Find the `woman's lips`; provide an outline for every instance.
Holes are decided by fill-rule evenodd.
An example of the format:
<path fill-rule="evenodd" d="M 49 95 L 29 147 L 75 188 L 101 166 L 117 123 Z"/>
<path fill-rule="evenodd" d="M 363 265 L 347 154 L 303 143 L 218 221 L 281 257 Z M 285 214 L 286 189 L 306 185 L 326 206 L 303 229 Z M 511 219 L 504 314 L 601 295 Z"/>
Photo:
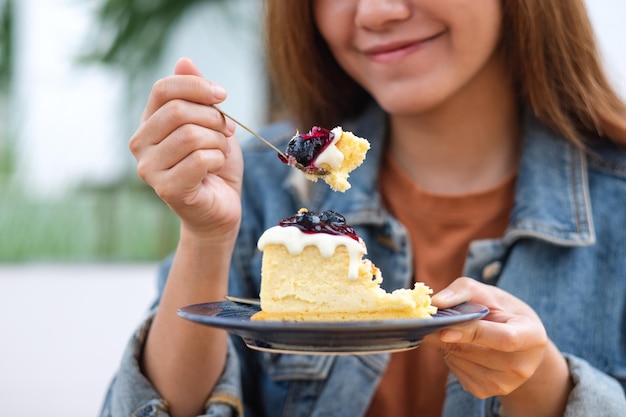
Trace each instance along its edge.
<path fill-rule="evenodd" d="M 403 58 L 422 48 L 427 43 L 440 35 L 437 34 L 430 37 L 414 41 L 391 43 L 372 47 L 364 49 L 364 53 L 374 62 L 385 63 L 395 61 Z"/>

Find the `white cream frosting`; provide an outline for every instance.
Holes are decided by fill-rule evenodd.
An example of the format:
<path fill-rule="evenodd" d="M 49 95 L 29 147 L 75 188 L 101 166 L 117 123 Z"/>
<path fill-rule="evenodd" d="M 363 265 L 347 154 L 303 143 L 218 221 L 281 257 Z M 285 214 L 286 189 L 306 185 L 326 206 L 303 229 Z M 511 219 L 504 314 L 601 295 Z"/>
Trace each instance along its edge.
<path fill-rule="evenodd" d="M 360 238 L 358 242 L 354 239 L 350 237 L 325 233 L 305 233 L 295 226 L 275 226 L 266 230 L 259 239 L 256 246 L 262 251 L 267 244 L 279 244 L 285 246 L 291 255 L 297 255 L 301 253 L 305 246 L 316 246 L 323 257 L 330 258 L 334 253 L 338 246 L 345 246 L 349 255 L 349 265 L 348 278 L 356 280 L 358 276 L 359 264 L 367 251 L 364 243 Z"/>
<path fill-rule="evenodd" d="M 343 132 L 342 128 L 339 126 L 331 130 L 334 135 L 332 142 L 317 156 L 313 162 L 314 165 L 319 167 L 323 163 L 328 164 L 331 168 L 335 169 L 339 169 L 344 159 L 343 153 L 337 148 L 336 144 L 342 136 Z"/>

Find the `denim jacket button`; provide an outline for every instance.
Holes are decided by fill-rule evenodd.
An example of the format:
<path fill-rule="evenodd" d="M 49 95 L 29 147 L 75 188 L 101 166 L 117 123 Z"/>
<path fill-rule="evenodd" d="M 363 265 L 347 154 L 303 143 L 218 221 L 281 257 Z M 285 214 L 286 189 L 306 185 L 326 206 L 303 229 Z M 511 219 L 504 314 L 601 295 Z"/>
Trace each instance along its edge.
<path fill-rule="evenodd" d="M 482 273 L 482 279 L 486 282 L 493 282 L 499 275 L 502 269 L 502 263 L 499 261 L 495 261 L 488 264 L 483 268 Z"/>

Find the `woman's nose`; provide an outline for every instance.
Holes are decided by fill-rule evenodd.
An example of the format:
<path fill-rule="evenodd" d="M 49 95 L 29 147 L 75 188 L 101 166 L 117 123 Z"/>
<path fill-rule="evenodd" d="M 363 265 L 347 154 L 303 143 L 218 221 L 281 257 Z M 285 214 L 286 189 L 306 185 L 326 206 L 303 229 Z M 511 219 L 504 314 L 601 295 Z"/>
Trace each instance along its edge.
<path fill-rule="evenodd" d="M 355 16 L 355 21 L 357 25 L 367 30 L 377 31 L 386 29 L 390 23 L 405 20 L 411 15 L 411 5 L 409 0 L 359 0 L 358 3 Z"/>

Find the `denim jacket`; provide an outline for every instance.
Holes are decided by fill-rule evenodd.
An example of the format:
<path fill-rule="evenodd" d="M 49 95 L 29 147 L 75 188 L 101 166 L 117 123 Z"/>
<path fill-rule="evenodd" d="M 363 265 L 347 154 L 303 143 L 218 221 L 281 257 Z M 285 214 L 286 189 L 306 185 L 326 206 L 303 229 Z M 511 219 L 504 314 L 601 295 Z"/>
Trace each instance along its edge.
<path fill-rule="evenodd" d="M 569 417 L 626 416 L 626 173 L 626 149 L 601 141 L 585 152 L 546 129 L 534 117 L 526 117 L 514 207 L 507 230 L 501 239 L 471 242 L 463 275 L 500 287 L 528 303 L 540 315 L 550 337 L 566 357 L 574 384 L 565 415 Z M 387 122 L 382 110 L 372 107 L 356 120 L 342 127 L 368 139 L 372 145 L 364 164 L 349 177 L 352 188 L 345 193 L 332 192 L 326 184 L 305 181 L 297 171 L 280 163 L 275 153 L 254 139 L 242 142 L 245 161 L 242 226 L 231 264 L 229 293 L 254 298 L 259 294 L 261 254 L 255 244 L 263 231 L 303 207 L 316 211 L 331 209 L 342 213 L 368 245 L 368 256 L 383 272 L 385 290 L 409 286 L 413 279 L 413 262 L 408 231 L 384 208 L 377 186 L 377 175 L 382 159 Z M 231 336 L 226 368 L 206 404 L 206 416 L 316 416 L 362 416 L 366 410 L 389 359 L 388 354 L 349 356 L 331 356 L 275 354 L 248 349 L 239 337 Z M 167 416 L 167 405 L 139 370 L 138 361 L 150 323 L 149 316 L 131 339 L 105 401 L 101 416 Z M 501 416 L 497 398 L 478 399 L 466 392 L 452 374 L 448 379 L 444 417 Z M 284 150 L 295 128 L 285 122 L 271 127 L 262 134 Z M 158 280 L 160 295 L 167 275 L 167 261 Z"/>

